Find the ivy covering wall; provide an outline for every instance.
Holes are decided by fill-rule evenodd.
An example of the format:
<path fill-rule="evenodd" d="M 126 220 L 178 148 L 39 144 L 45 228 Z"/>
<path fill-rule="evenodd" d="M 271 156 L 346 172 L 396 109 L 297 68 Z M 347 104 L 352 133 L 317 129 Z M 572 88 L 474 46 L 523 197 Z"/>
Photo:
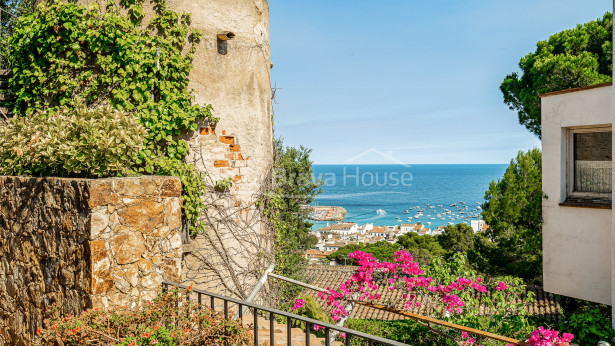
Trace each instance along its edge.
<path fill-rule="evenodd" d="M 134 160 L 132 170 L 136 173 L 179 176 L 183 185 L 182 205 L 184 217 L 190 221 L 191 231 L 196 232 L 203 228 L 198 219 L 203 207 L 201 196 L 206 191 L 202 178 L 192 165 L 185 164 L 184 159 L 188 152 L 188 144 L 180 138 L 181 134 L 196 130 L 198 121 L 218 121 L 212 115 L 212 105 L 195 105 L 192 91 L 188 89 L 189 74 L 193 67 L 192 62 L 201 33 L 190 29 L 190 14 L 172 11 L 164 0 L 154 0 L 155 16 L 146 22 L 142 0 L 123 0 L 119 3 L 110 0 L 104 8 L 96 4 L 87 6 L 56 1 L 38 6 L 34 12 L 19 19 L 15 25 L 9 43 L 11 47 L 9 62 L 13 69 L 10 85 L 17 98 L 14 110 L 15 115 L 33 118 L 48 117 L 61 112 L 70 112 L 81 103 L 89 108 L 107 104 L 138 118 L 147 131 L 144 145 Z"/>

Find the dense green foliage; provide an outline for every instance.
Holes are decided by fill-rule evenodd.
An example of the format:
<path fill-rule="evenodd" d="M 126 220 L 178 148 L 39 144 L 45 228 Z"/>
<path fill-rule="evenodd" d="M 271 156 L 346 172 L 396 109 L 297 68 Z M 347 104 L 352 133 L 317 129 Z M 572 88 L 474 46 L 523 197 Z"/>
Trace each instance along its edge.
<path fill-rule="evenodd" d="M 194 168 L 184 163 L 183 159 L 188 152 L 187 143 L 178 137 L 183 133 L 195 130 L 199 119 L 217 120 L 211 116 L 211 107 L 192 104 L 193 96 L 186 86 L 200 32 L 189 30 L 190 15 L 176 13 L 169 8 L 164 0 L 155 1 L 156 14 L 146 23 L 141 0 L 123 0 L 119 5 L 110 0 L 103 11 L 95 3 L 89 7 L 72 3 L 54 2 L 38 6 L 33 13 L 20 18 L 14 27 L 10 42 L 11 48 L 10 61 L 14 72 L 10 85 L 17 98 L 14 112 L 19 115 L 44 118 L 57 112 L 62 106 L 73 109 L 81 99 L 87 107 L 109 104 L 116 108 L 136 115 L 148 131 L 144 146 L 135 160 L 134 170 L 141 173 L 179 176 L 183 184 L 182 208 L 193 232 L 201 228 L 198 218 L 204 206 L 200 197 L 205 191 L 204 183 Z"/>
<path fill-rule="evenodd" d="M 275 144 L 276 154 L 274 159 L 273 182 L 273 193 L 261 202 L 266 215 L 272 223 L 275 233 L 275 251 L 276 273 L 288 277 L 300 280 L 307 262 L 305 258 L 305 251 L 313 247 L 318 242 L 317 238 L 309 234 L 312 225 L 308 220 L 309 209 L 305 207 L 312 202 L 317 194 L 321 192 L 320 188 L 321 183 L 313 179 L 312 168 L 312 162 L 309 157 L 311 150 L 304 148 L 285 147 L 279 139 Z M 292 285 L 284 285 L 282 301 L 287 302 L 298 293 L 299 289 Z"/>
<path fill-rule="evenodd" d="M 74 110 L 42 118 L 36 117 L 13 117 L 0 126 L 0 174 L 7 175 L 58 176 L 73 176 L 91 178 L 109 177 L 130 173 L 138 153 L 143 147 L 146 131 L 135 117 L 107 106 L 89 110 L 84 106 L 78 106 Z"/>
<path fill-rule="evenodd" d="M 615 330 L 611 328 L 611 321 L 607 314 L 606 314 L 596 307 L 588 311 L 580 311 L 576 312 L 562 324 L 561 329 L 564 329 L 575 335 L 575 341 L 581 345 L 596 345 L 600 341 L 607 341 L 612 340 L 615 336 Z"/>
<path fill-rule="evenodd" d="M 538 42 L 536 51 L 527 55 L 520 60 L 521 75 L 515 72 L 507 75 L 500 87 L 504 97 L 504 101 L 510 109 L 518 111 L 519 122 L 531 132 L 540 137 L 541 133 L 541 118 L 539 94 L 571 88 L 591 85 L 611 81 L 612 61 L 612 36 L 613 18 L 611 13 L 607 12 L 602 18 L 553 35 L 548 40 Z"/>
<path fill-rule="evenodd" d="M 470 252 L 469 256 L 476 267 L 491 275 L 512 275 L 520 277 L 530 283 L 540 283 L 542 279 L 542 201 L 543 197 L 542 186 L 542 159 L 540 150 L 532 149 L 525 153 L 521 152 L 512 160 L 503 177 L 496 182 L 492 181 L 485 195 L 485 202 L 483 206 L 483 218 L 489 226 L 489 230 L 478 234 L 475 244 L 475 250 Z"/>
<path fill-rule="evenodd" d="M 14 27 L 17 22 L 19 17 L 26 15 L 33 11 L 33 0 L 0 0 L 0 68 L 10 68 L 10 48 L 9 41 Z"/>
<path fill-rule="evenodd" d="M 537 327 L 529 317 L 522 303 L 511 303 L 511 298 L 520 296 L 526 290 L 522 279 L 509 276 L 482 277 L 486 284 L 502 281 L 508 285 L 507 291 L 492 291 L 489 295 L 485 295 L 478 301 L 474 293 L 467 291 L 457 293 L 466 304 L 464 314 L 452 314 L 444 319 L 454 323 L 482 330 L 487 330 L 493 333 L 519 339 L 524 339 Z M 458 252 L 445 261 L 441 258 L 436 258 L 427 266 L 422 267 L 426 274 L 438 282 L 447 282 L 456 281 L 459 277 L 474 278 L 481 274 L 471 266 L 464 253 Z M 500 312 L 492 315 L 485 315 L 479 311 L 478 305 L 491 306 Z M 531 291 L 525 299 L 529 302 L 535 299 Z M 485 339 L 479 342 L 484 345 L 494 344 Z"/>
<path fill-rule="evenodd" d="M 442 248 L 446 250 L 449 255 L 460 252 L 465 253 L 473 249 L 474 247 L 474 231 L 470 226 L 464 223 L 457 223 L 459 224 L 446 226 L 445 231 L 442 235 L 438 236 L 438 241 Z"/>
<path fill-rule="evenodd" d="M 426 236 L 420 235 L 413 232 L 399 236 L 397 243 L 404 249 L 411 253 L 420 264 L 426 264 L 431 263 L 434 258 L 443 256 L 446 252 L 438 241 L 438 237 Z"/>
<path fill-rule="evenodd" d="M 379 242 L 363 245 L 361 244 L 357 245 L 353 244 L 342 247 L 337 251 L 327 256 L 328 260 L 335 260 L 338 264 L 355 265 L 355 261 L 348 258 L 348 254 L 355 251 L 360 250 L 367 253 L 371 253 L 377 260 L 394 262 L 394 254 L 401 249 L 401 245 L 397 243 L 392 243 L 385 241 L 379 241 Z"/>

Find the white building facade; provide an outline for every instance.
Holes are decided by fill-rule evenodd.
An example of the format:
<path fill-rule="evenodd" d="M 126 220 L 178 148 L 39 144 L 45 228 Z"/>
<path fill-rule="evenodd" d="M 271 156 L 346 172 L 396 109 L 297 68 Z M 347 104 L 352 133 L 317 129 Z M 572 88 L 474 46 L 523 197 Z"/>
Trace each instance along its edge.
<path fill-rule="evenodd" d="M 543 278 L 545 291 L 610 305 L 615 301 L 615 277 L 613 273 L 615 254 L 613 238 L 615 234 L 612 205 L 612 161 L 613 86 L 609 83 L 595 86 L 545 94 L 541 96 L 542 116 L 543 191 L 547 197 L 543 199 Z"/>

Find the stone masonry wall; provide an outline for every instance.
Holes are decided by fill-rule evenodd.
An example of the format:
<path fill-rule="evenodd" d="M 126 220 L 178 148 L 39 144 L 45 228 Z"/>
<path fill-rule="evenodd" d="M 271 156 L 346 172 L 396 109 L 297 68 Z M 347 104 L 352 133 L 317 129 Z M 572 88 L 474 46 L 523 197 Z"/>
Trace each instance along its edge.
<path fill-rule="evenodd" d="M 42 326 L 46 308 L 56 305 L 60 307 L 63 314 L 76 314 L 84 309 L 96 307 L 103 309 L 133 307 L 142 301 L 154 298 L 161 288 L 161 280 L 181 281 L 181 244 L 180 229 L 181 217 L 180 202 L 181 184 L 176 177 L 149 177 L 102 179 L 94 180 L 78 179 L 14 177 L 0 177 L 0 284 L 0 345 L 27 345 L 36 341 L 36 329 Z"/>

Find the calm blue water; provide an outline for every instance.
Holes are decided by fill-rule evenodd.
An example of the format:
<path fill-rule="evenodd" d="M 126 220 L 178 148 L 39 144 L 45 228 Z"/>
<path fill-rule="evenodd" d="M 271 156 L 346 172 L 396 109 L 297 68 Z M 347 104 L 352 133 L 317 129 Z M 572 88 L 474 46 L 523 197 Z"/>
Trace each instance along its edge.
<path fill-rule="evenodd" d="M 484 202 L 484 195 L 491 181 L 502 177 L 507 167 L 505 164 L 481 165 L 462 165 L 314 165 L 314 176 L 324 181 L 323 193 L 318 196 L 314 204 L 340 206 L 348 211 L 345 220 L 360 223 L 373 223 L 377 225 L 392 225 L 404 223 L 415 223 L 419 221 L 432 229 L 441 225 L 470 221 L 465 216 L 476 214 L 481 211 L 471 211 Z M 437 214 L 443 212 L 445 207 L 461 219 L 450 219 L 451 215 L 438 217 Z M 459 214 L 462 200 L 468 207 L 466 214 Z M 418 209 L 424 209 L 422 218 L 414 219 Z M 314 229 L 325 226 L 327 222 L 315 222 Z M 378 208 L 384 210 L 386 215 L 377 215 Z M 426 204 L 437 207 L 432 209 L 426 208 Z M 403 210 L 409 210 L 410 214 L 403 214 Z M 459 207 L 449 207 L 455 202 Z M 472 218 L 480 220 L 480 215 Z"/>

